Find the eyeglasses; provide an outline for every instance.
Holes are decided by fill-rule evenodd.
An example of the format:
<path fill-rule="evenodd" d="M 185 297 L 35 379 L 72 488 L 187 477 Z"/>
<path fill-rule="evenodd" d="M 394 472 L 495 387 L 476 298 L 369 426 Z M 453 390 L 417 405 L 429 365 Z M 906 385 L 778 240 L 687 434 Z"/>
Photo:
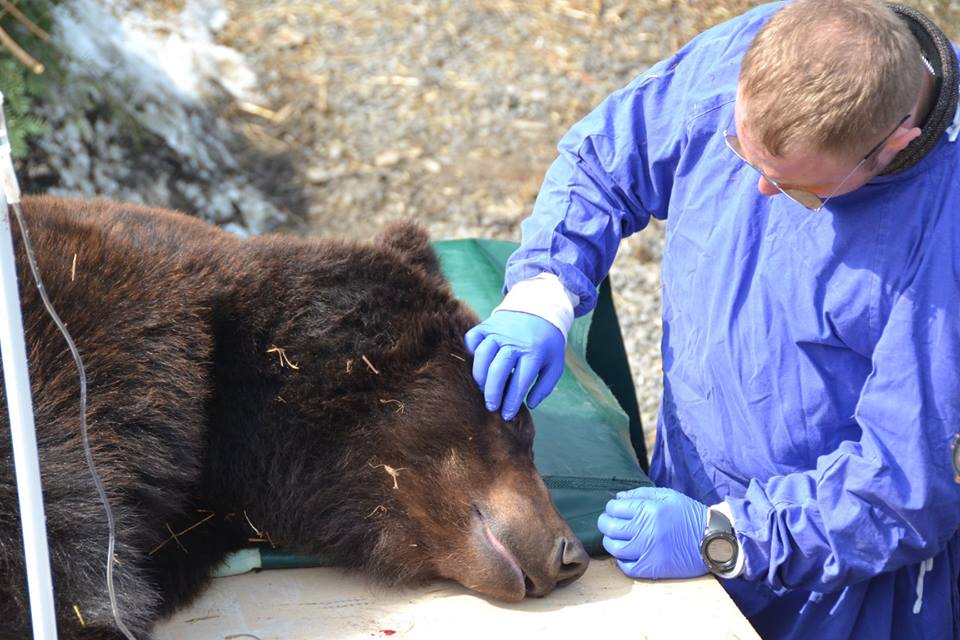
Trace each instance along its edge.
<path fill-rule="evenodd" d="M 807 190 L 795 188 L 785 188 L 776 181 L 768 176 L 756 166 L 747 160 L 736 135 L 731 135 L 724 130 L 724 139 L 727 146 L 737 157 L 760 174 L 764 179 L 773 185 L 784 195 L 796 203 L 814 212 L 819 212 L 826 204 L 832 198 L 838 193 L 849 178 L 866 162 L 876 153 L 911 115 L 907 114 L 890 133 L 885 136 L 878 144 L 868 151 L 865 155 L 826 198 L 822 198 Z"/>

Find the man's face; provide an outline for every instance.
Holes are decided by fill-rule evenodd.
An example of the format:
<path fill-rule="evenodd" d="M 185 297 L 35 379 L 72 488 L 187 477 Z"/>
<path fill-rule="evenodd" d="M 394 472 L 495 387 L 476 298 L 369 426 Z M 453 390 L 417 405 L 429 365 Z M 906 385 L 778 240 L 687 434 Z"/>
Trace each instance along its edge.
<path fill-rule="evenodd" d="M 897 154 L 922 132 L 920 128 L 913 125 L 917 117 L 918 102 L 893 131 L 880 141 L 864 156 L 831 153 L 820 151 L 794 150 L 782 156 L 771 155 L 751 134 L 749 101 L 738 91 L 735 112 L 735 136 L 727 135 L 727 142 L 737 154 L 760 173 L 757 188 L 762 195 L 771 196 L 785 191 L 811 209 L 818 211 L 822 204 L 794 192 L 801 191 L 824 200 L 857 190 L 882 171 Z"/>
<path fill-rule="evenodd" d="M 773 196 L 781 193 L 774 181 L 784 190 L 796 189 L 811 193 L 823 199 L 849 193 L 864 185 L 888 159 L 885 155 L 886 149 L 881 148 L 864 162 L 862 157 L 840 155 L 818 151 L 792 151 L 782 156 L 772 155 L 752 137 L 746 109 L 740 107 L 745 103 L 738 98 L 735 118 L 737 139 L 744 158 L 755 168 L 759 170 L 757 189 L 763 196 Z"/>

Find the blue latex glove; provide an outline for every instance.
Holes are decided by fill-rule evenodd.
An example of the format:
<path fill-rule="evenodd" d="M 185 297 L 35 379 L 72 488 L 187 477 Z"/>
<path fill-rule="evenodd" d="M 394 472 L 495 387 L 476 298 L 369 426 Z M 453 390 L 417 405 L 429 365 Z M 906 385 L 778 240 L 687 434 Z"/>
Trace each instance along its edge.
<path fill-rule="evenodd" d="M 707 574 L 707 569 L 700 555 L 700 544 L 705 530 L 707 506 L 671 488 L 642 487 L 620 493 L 607 504 L 605 513 L 599 516 L 598 527 L 603 534 L 603 547 L 615 558 L 620 569 L 630 577 L 651 579 L 688 578 Z"/>
<path fill-rule="evenodd" d="M 498 311 L 482 323 L 469 330 L 464 337 L 467 348 L 474 357 L 473 376 L 483 391 L 487 409 L 494 412 L 502 406 L 502 418 L 511 420 L 518 412 L 525 396 L 529 407 L 534 409 L 552 390 L 563 373 L 565 344 L 564 336 L 556 326 L 536 315 L 511 311 Z"/>

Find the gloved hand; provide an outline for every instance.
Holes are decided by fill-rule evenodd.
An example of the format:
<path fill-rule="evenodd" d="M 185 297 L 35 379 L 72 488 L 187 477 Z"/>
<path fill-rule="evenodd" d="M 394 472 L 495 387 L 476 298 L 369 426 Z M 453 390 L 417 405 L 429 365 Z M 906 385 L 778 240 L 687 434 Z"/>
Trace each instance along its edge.
<path fill-rule="evenodd" d="M 688 578 L 707 574 L 707 569 L 700 553 L 700 544 L 705 530 L 707 506 L 677 491 L 668 488 L 642 487 L 620 493 L 607 504 L 605 513 L 599 516 L 598 527 L 603 534 L 603 546 L 617 561 L 618 566 L 626 575 L 636 578 L 658 579 L 669 578 Z"/>
<path fill-rule="evenodd" d="M 502 406 L 502 417 L 508 421 L 516 415 L 526 395 L 529 408 L 535 408 L 552 390 L 563 373 L 565 340 L 561 331 L 550 322 L 532 314 L 503 310 L 493 314 L 487 320 L 468 331 L 464 338 L 467 348 L 474 357 L 473 376 L 483 391 L 487 410 L 494 411 Z"/>

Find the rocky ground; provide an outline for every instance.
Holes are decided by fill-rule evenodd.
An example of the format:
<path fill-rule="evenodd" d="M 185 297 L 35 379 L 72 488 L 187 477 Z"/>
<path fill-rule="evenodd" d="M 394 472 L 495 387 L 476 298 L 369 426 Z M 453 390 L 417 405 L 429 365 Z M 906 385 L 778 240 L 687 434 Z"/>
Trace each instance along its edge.
<path fill-rule="evenodd" d="M 285 232 L 367 239 L 392 219 L 415 218 L 427 226 L 435 238 L 488 237 L 519 240 L 519 223 L 530 211 L 544 173 L 564 132 L 602 99 L 700 31 L 759 2 L 748 0 L 222 0 L 208 21 L 217 44 L 239 51 L 257 76 L 251 96 L 216 101 L 217 117 L 235 136 L 228 146 L 240 156 L 231 175 L 232 192 L 245 193 L 236 184 L 239 171 L 283 214 Z M 611 275 L 648 441 L 652 442 L 660 384 L 659 259 L 663 229 L 657 224 L 625 242 Z M 954 40 L 960 32 L 960 3 L 956 0 L 915 0 L 909 3 L 934 16 Z M 109 0 L 148 10 L 157 22 L 194 2 L 209 5 L 215 0 Z M 143 175 L 142 188 L 154 188 L 164 177 L 156 159 Z M 171 204 L 189 209 L 184 194 L 198 186 L 166 190 L 181 196 Z M 104 193 L 104 187 L 127 178 L 102 180 L 84 192 Z M 228 223 L 237 199 L 226 203 L 227 214 L 206 216 Z M 65 136 L 44 147 L 53 155 Z"/>

